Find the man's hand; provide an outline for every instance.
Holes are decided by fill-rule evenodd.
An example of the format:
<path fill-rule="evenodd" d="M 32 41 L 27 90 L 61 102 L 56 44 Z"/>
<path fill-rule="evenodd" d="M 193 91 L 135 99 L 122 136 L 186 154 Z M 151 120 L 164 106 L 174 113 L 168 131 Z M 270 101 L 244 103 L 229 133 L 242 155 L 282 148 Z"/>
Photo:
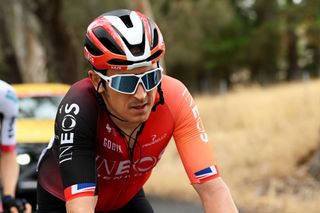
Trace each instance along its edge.
<path fill-rule="evenodd" d="M 2 201 L 5 212 L 12 213 L 30 213 L 32 212 L 32 208 L 30 204 L 24 199 L 18 199 L 14 198 L 11 196 L 3 196 Z"/>

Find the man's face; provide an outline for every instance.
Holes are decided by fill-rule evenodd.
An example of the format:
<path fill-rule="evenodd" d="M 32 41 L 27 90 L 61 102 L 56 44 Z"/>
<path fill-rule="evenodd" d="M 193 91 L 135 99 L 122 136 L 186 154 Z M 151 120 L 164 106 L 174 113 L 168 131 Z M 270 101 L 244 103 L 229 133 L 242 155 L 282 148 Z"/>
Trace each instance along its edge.
<path fill-rule="evenodd" d="M 108 81 L 106 87 L 107 87 L 106 92 L 102 93 L 105 99 L 108 109 L 111 113 L 124 120 L 131 123 L 139 123 L 143 122 L 147 120 L 151 112 L 152 107 L 156 96 L 157 90 L 156 88 L 148 92 L 144 88 L 141 82 L 139 83 L 137 88 L 134 94 L 124 94 L 114 90 L 108 86 Z M 151 66 L 147 67 L 142 67 L 131 70 L 124 71 L 114 70 L 107 70 L 107 76 L 111 77 L 112 76 L 118 74 L 133 74 L 137 75 L 142 74 L 156 68 L 156 66 Z"/>

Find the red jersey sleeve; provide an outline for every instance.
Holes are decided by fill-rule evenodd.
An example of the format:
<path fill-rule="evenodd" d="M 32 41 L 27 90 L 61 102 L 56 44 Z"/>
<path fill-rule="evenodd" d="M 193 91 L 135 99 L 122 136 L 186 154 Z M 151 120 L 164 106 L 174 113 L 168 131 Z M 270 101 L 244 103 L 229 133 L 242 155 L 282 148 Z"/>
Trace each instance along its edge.
<path fill-rule="evenodd" d="M 165 77 L 166 79 L 163 87 L 165 98 L 165 102 L 168 104 L 175 122 L 175 126 L 173 134 L 174 139 L 183 164 L 191 183 L 192 184 L 204 182 L 219 176 L 215 162 L 215 160 L 211 145 L 210 145 L 208 136 L 201 120 L 199 111 L 195 103 L 193 98 L 185 86 L 179 81 L 169 77 Z"/>

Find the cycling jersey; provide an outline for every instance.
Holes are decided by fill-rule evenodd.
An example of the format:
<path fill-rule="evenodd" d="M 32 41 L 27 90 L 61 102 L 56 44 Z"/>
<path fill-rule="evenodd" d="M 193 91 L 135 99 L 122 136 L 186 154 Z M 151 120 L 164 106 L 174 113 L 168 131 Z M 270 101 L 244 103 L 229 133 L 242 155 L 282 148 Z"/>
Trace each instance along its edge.
<path fill-rule="evenodd" d="M 1 147 L 1 151 L 7 152 L 14 151 L 16 148 L 16 143 L 15 139 L 16 127 L 15 123 L 18 112 L 19 107 L 18 102 L 15 91 L 12 86 L 1 80 L 0 81 L 0 123 L 1 133 L 0 137 Z"/>
<path fill-rule="evenodd" d="M 171 137 L 173 136 L 180 156 L 191 183 L 201 183 L 219 176 L 212 151 L 208 141 L 208 137 L 202 124 L 198 109 L 192 97 L 186 88 L 180 81 L 165 75 L 162 80 L 162 87 L 165 101 L 164 105 L 158 105 L 155 111 L 151 113 L 147 121 L 143 123 L 142 127 L 139 132 L 134 146 L 131 150 L 126 139 L 117 126 L 113 123 L 102 99 L 93 86 L 89 78 L 83 79 L 72 86 L 60 104 L 55 121 L 55 136 L 39 163 L 38 181 L 41 187 L 60 199 L 67 201 L 77 197 L 98 195 L 98 201 L 96 207 L 96 212 L 106 212 L 120 208 L 130 201 L 140 190 L 151 174 L 152 170 L 159 161 Z M 155 102 L 160 99 L 158 93 Z"/>
<path fill-rule="evenodd" d="M 67 213 L 66 209 L 66 205 L 64 201 L 54 196 L 45 190 L 39 185 L 38 184 L 37 191 L 37 207 L 38 205 L 37 212 L 40 213 Z M 142 188 L 127 204 L 121 208 L 111 212 L 114 213 L 126 213 L 130 212 L 139 213 L 154 213 L 153 209 L 151 205 L 145 196 L 144 190 Z M 102 212 L 95 212 L 98 213 L 104 213 Z"/>

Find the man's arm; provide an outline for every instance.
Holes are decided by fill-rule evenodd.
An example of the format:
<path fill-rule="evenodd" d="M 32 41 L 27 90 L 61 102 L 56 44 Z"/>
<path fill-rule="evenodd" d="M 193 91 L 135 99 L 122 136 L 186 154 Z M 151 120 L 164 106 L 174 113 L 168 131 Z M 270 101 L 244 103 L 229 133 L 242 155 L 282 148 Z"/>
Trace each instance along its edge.
<path fill-rule="evenodd" d="M 19 167 L 16 160 L 16 151 L 12 151 L 10 152 L 2 152 L 1 155 L 1 172 L 0 170 L 3 189 L 3 194 L 6 195 L 10 195 L 15 198 L 15 191 L 19 173 Z"/>
<path fill-rule="evenodd" d="M 85 197 L 80 197 L 72 199 L 71 200 L 66 202 L 66 205 L 67 213 L 94 213 L 94 211 L 97 199 L 97 196 L 83 196 Z"/>
<path fill-rule="evenodd" d="M 200 184 L 194 184 L 193 186 L 199 195 L 202 202 L 203 207 L 205 211 L 205 213 L 237 213 L 238 211 L 234 202 L 232 198 L 229 190 L 227 186 L 224 182 L 221 177 L 219 177 Z"/>
<path fill-rule="evenodd" d="M 3 195 L 10 196 L 15 199 L 15 192 L 18 179 L 19 171 L 19 165 L 17 164 L 16 157 L 16 151 L 12 151 L 10 152 L 2 152 L 1 154 L 0 167 L 1 180 L 3 189 Z M 25 213 L 30 213 L 32 212 L 32 208 L 30 204 L 26 203 L 24 207 L 25 207 Z M 13 206 L 10 208 L 11 212 L 17 212 L 17 208 Z"/>

